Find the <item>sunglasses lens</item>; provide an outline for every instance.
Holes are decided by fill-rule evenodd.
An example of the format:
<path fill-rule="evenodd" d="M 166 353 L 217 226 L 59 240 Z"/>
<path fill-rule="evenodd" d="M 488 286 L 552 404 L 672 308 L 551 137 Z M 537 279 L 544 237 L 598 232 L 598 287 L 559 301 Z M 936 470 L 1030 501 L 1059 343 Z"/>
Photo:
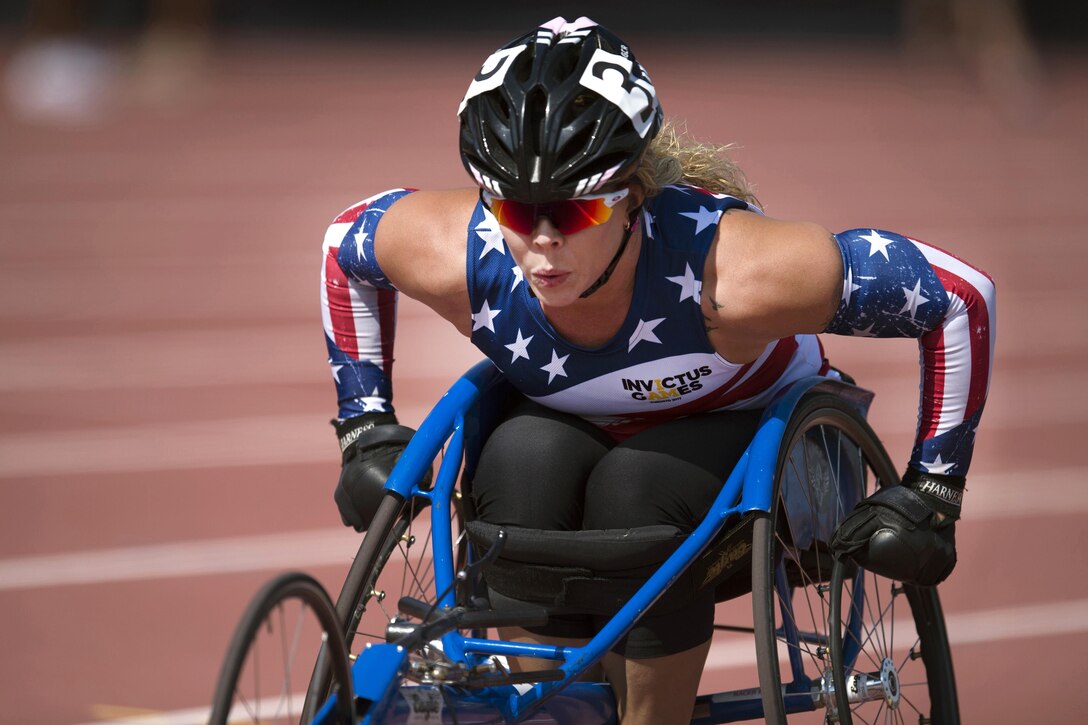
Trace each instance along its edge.
<path fill-rule="evenodd" d="M 500 224 L 523 234 L 531 234 L 538 218 L 543 216 L 549 218 L 561 234 L 570 235 L 607 222 L 611 217 L 614 205 L 622 196 L 618 198 L 612 197 L 610 206 L 608 197 L 588 198 L 559 201 L 543 204 L 531 204 L 505 199 L 491 197 L 487 199 L 490 210 Z"/>
<path fill-rule="evenodd" d="M 495 198 L 490 202 L 490 209 L 499 224 L 508 227 L 521 234 L 527 234 L 531 233 L 536 220 L 538 206 L 515 201 Z"/>
<path fill-rule="evenodd" d="M 552 220 L 561 233 L 569 235 L 606 222 L 611 218 L 612 209 L 606 205 L 603 199 L 593 199 L 589 200 L 571 200 L 557 203 L 552 206 Z"/>

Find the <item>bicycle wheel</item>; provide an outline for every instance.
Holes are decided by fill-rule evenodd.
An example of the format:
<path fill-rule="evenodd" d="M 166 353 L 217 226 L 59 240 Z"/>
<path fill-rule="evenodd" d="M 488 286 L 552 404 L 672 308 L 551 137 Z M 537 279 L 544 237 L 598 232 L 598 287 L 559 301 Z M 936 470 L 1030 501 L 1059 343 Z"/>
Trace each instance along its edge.
<path fill-rule="evenodd" d="M 845 564 L 835 563 L 831 584 L 831 638 L 830 649 L 835 700 L 835 715 L 839 723 L 866 722 L 954 724 L 960 722 L 952 661 L 942 612 L 936 588 L 905 585 L 859 569 L 851 577 Z"/>
<path fill-rule="evenodd" d="M 898 481 L 895 469 L 875 434 L 856 410 L 836 394 L 816 393 L 801 400 L 785 431 L 776 469 L 772 512 L 757 516 L 753 529 L 753 612 L 761 695 L 767 722 L 805 721 L 804 710 L 818 710 L 806 718 L 813 721 L 836 721 L 838 708 L 834 692 L 834 670 L 846 665 L 830 651 L 834 638 L 844 636 L 841 626 L 831 627 L 831 607 L 836 597 L 851 597 L 861 584 L 856 567 L 836 566 L 826 544 L 837 526 L 869 492 Z M 919 619 L 944 626 L 934 591 L 921 598 L 908 597 L 911 606 L 905 609 Z M 946 666 L 925 673 L 946 694 L 950 687 L 953 710 L 955 703 L 950 657 Z M 856 608 L 847 604 L 847 620 L 859 632 Z M 847 645 L 845 654 L 856 657 L 858 648 Z M 840 583 L 833 581 L 834 569 L 839 569 Z"/>
<path fill-rule="evenodd" d="M 337 609 L 346 625 L 346 641 L 352 650 L 362 649 L 368 642 L 385 641 L 385 627 L 398 613 L 399 598 L 409 596 L 433 605 L 437 595 L 433 565 L 431 524 L 429 515 L 419 515 L 419 502 L 401 503 L 395 495 L 386 497 L 357 555 L 337 601 Z M 450 511 L 455 551 L 464 547 L 457 493 Z"/>
<path fill-rule="evenodd" d="M 346 578 L 336 604 L 337 613 L 344 625 L 343 641 L 351 652 L 361 651 L 369 643 L 385 642 L 386 625 L 398 615 L 398 602 L 405 595 L 433 605 L 437 597 L 432 550 L 432 535 L 429 514 L 419 515 L 426 502 L 405 501 L 395 494 L 387 493 L 380 504 Z M 455 491 L 450 510 L 454 549 L 454 566 L 460 569 L 466 561 L 468 544 L 462 525 L 463 517 L 459 494 Z M 314 671 L 307 698 L 307 711 L 311 710 L 311 703 L 320 702 L 329 690 L 329 671 L 322 658 Z M 426 656 L 440 656 L 439 652 L 427 650 Z"/>
<path fill-rule="evenodd" d="M 309 674 L 325 641 L 329 642 L 325 655 L 331 677 L 331 689 L 337 696 L 333 713 L 334 721 L 346 725 L 354 723 L 354 696 L 347 652 L 339 636 L 340 626 L 331 601 L 323 588 L 311 576 L 295 572 L 281 575 L 268 582 L 251 601 L 234 633 L 218 680 L 209 722 L 213 725 L 244 722 L 261 723 L 299 723 Z M 301 721 L 309 724 L 313 718 L 307 717 Z"/>

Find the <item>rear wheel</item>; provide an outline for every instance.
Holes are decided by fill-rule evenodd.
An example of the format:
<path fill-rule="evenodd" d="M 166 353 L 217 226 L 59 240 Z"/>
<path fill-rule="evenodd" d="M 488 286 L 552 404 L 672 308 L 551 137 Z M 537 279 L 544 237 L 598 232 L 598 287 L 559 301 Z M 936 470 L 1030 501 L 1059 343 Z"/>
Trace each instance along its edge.
<path fill-rule="evenodd" d="M 234 634 L 218 681 L 209 722 L 213 725 L 232 723 L 299 723 L 309 675 L 321 650 L 328 668 L 330 691 L 337 696 L 333 710 L 335 722 L 348 725 L 354 722 L 353 691 L 347 652 L 339 635 L 339 622 L 327 593 L 313 578 L 301 573 L 287 573 L 268 582 L 251 601 Z M 300 722 L 311 723 L 313 715 L 306 715 Z"/>
<path fill-rule="evenodd" d="M 897 473 L 875 434 L 857 411 L 838 395 L 819 393 L 807 396 L 798 405 L 785 431 L 776 468 L 772 512 L 757 516 L 753 526 L 753 615 L 761 693 L 766 720 L 771 723 L 836 721 L 850 716 L 837 701 L 851 674 L 876 672 L 905 684 L 898 671 L 940 693 L 936 711 L 926 702 L 916 709 L 926 718 L 955 711 L 955 688 L 940 607 L 935 590 L 896 589 L 908 596 L 893 614 L 919 622 L 918 631 L 940 630 L 940 636 L 926 639 L 930 653 L 925 659 L 910 658 L 911 641 L 900 634 L 894 638 L 894 651 L 873 655 L 874 642 L 864 639 L 895 622 L 884 608 L 868 610 L 865 603 L 889 605 L 892 586 L 846 565 L 836 563 L 826 546 L 837 526 L 861 499 L 881 486 L 898 484 Z M 854 705 L 860 721 L 871 722 L 886 715 L 872 700 Z M 890 650 L 893 641 L 889 637 L 880 640 Z M 911 667 L 918 660 L 926 667 Z"/>
<path fill-rule="evenodd" d="M 935 588 L 905 585 L 859 569 L 850 575 L 846 566 L 837 562 L 832 579 L 831 604 L 831 654 L 836 716 L 839 723 L 959 723 L 959 717 L 952 661 L 942 612 Z"/>

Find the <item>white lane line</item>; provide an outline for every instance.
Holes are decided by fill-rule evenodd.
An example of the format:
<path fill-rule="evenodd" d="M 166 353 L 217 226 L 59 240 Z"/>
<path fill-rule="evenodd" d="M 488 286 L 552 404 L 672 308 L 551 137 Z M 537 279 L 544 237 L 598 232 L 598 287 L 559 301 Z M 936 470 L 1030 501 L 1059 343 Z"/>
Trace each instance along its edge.
<path fill-rule="evenodd" d="M 211 330 L 159 331 L 111 335 L 87 335 L 24 340 L 0 340 L 0 392 L 39 392 L 102 391 L 242 385 L 329 383 L 329 401 L 334 402 L 330 370 L 322 355 L 320 321 L 313 324 L 296 323 Z M 457 376 L 484 356 L 439 316 L 418 317 L 402 309 L 399 318 L 410 325 L 426 350 L 429 345 L 438 345 L 442 355 L 418 353 L 416 340 L 398 341 L 397 378 L 431 377 L 453 383 Z M 245 364 L 225 364 L 223 350 L 260 351 L 247 357 Z"/>
<path fill-rule="evenodd" d="M 328 421 L 329 416 L 316 413 L 274 417 L 260 416 L 193 422 L 161 422 L 129 427 L 107 427 L 33 434 L 13 434 L 0 437 L 0 478 L 31 476 L 83 475 L 151 471 L 190 470 L 199 468 L 332 462 L 336 460 L 335 447 Z"/>
<path fill-rule="evenodd" d="M 1070 601 L 1047 603 L 997 609 L 945 614 L 951 642 L 954 647 L 1032 637 L 1044 637 L 1088 632 L 1088 598 Z M 211 710 L 207 706 L 189 709 L 89 722 L 80 725 L 200 725 L 206 723 Z M 711 674 L 739 667 L 750 669 L 756 666 L 753 641 L 748 640 L 714 644 L 704 671 Z M 914 639 L 907 633 L 900 633 L 899 639 L 907 645 Z"/>
<path fill-rule="evenodd" d="M 336 528 L 213 540 L 189 541 L 91 551 L 38 555 L 0 559 L 0 591 L 139 580 L 311 567 L 349 563 L 360 541 L 360 536 L 345 528 Z M 999 474 L 980 474 L 972 479 L 967 517 L 970 522 L 1038 515 L 1082 515 L 1088 512 L 1088 467 Z"/>
<path fill-rule="evenodd" d="M 148 423 L 130 426 L 83 428 L 43 432 L 0 434 L 0 478 L 180 470 L 200 468 L 325 463 L 335 460 L 328 421 L 332 409 L 320 412 L 231 418 L 212 420 Z M 1056 406 L 1041 408 L 1029 416 L 1026 412 L 1004 415 L 997 411 L 985 421 L 987 430 L 1041 425 L 1052 427 L 1088 421 L 1088 410 L 1078 403 L 1064 408 L 1062 413 L 1052 413 Z M 880 428 L 883 436 L 907 435 L 913 432 L 906 416 Z M 404 408 L 401 418 L 409 424 L 423 417 L 426 411 Z M 55 454 L 62 444 L 64 455 Z"/>
<path fill-rule="evenodd" d="M 1088 598 L 1059 602 L 1051 602 L 968 612 L 944 613 L 952 647 L 1014 639 L 1088 633 Z M 714 644 L 708 657 L 705 671 L 712 672 L 756 665 L 752 640 L 732 639 Z M 897 631 L 896 639 L 905 649 L 914 643 L 915 635 L 912 627 L 908 626 Z M 788 656 L 783 647 L 779 655 Z"/>
<path fill-rule="evenodd" d="M 961 613 L 945 614 L 952 645 L 982 643 L 1005 639 L 1078 633 L 1088 631 L 1088 599 L 1075 600 Z"/>
<path fill-rule="evenodd" d="M 320 343 L 312 325 L 285 324 L 276 326 L 212 330 L 158 331 L 117 335 L 55 337 L 27 340 L 7 340 L 0 343 L 0 391 L 9 392 L 118 390 L 122 389 L 276 383 L 324 381 L 327 367 L 319 355 L 305 356 L 298 354 L 304 343 Z M 261 352 L 248 356 L 244 365 L 225 364 L 222 351 L 231 349 Z"/>
<path fill-rule="evenodd" d="M 346 528 L 337 528 L 267 535 L 161 544 L 84 552 L 24 557 L 0 560 L 0 591 L 6 591 L 68 585 L 75 585 L 285 569 L 306 568 L 337 564 L 350 565 L 362 536 Z"/>
<path fill-rule="evenodd" d="M 118 718 L 108 718 L 89 721 L 80 725 L 207 725 L 211 714 L 211 706 L 172 711 L 130 715 Z M 267 722 L 279 722 L 290 716 L 300 717 L 306 693 L 294 693 L 291 697 L 292 706 L 288 708 L 282 706 L 285 698 L 279 697 L 264 698 L 249 704 L 254 712 L 273 713 L 262 715 Z M 228 718 L 227 723 L 244 723 L 252 721 L 252 716 L 235 703 Z"/>

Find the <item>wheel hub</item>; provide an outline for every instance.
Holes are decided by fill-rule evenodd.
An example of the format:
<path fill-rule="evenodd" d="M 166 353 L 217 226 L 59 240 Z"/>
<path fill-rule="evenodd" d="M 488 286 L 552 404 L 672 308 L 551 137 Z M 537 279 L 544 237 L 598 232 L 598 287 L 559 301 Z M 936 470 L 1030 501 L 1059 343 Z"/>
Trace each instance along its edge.
<path fill-rule="evenodd" d="M 900 699 L 900 685 L 898 675 L 893 662 L 890 658 L 885 658 L 882 663 L 880 671 L 880 680 L 884 695 L 884 699 L 889 708 L 895 710 L 898 706 Z"/>
<path fill-rule="evenodd" d="M 852 705 L 871 701 L 882 700 L 892 711 L 897 709 L 901 699 L 900 681 L 893 661 L 889 658 L 884 658 L 878 671 L 851 675 L 845 680 L 847 700 Z M 814 697 L 825 704 L 828 709 L 828 722 L 838 722 L 838 717 L 831 668 L 825 670 L 818 686 L 818 691 L 814 691 Z"/>

